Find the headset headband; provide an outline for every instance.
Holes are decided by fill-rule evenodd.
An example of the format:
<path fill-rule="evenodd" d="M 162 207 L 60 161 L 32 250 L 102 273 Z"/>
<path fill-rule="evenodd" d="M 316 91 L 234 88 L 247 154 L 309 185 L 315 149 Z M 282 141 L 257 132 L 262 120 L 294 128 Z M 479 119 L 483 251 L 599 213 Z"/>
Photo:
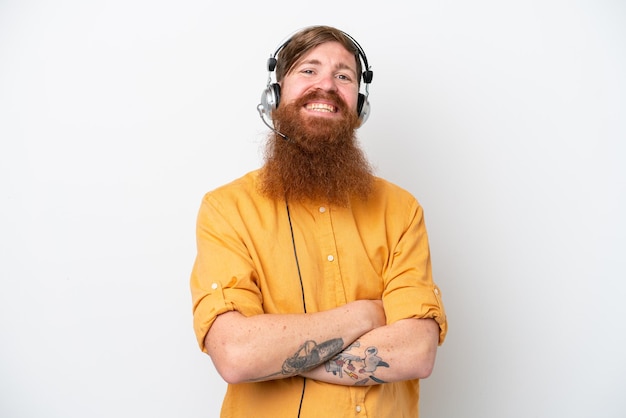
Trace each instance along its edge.
<path fill-rule="evenodd" d="M 357 50 L 357 53 L 361 60 L 363 64 L 363 71 L 362 75 L 363 79 L 363 82 L 367 85 L 371 83 L 373 78 L 373 72 L 370 67 L 368 63 L 367 57 L 363 49 L 359 43 L 352 36 L 345 32 L 339 30 L 339 32 L 351 41 L 354 46 Z M 277 63 L 277 56 L 280 51 L 292 40 L 295 35 L 289 36 L 289 38 L 276 48 L 275 52 L 271 55 L 267 62 L 268 71 L 271 73 L 275 70 Z M 299 30 L 296 34 L 301 32 L 303 30 Z"/>

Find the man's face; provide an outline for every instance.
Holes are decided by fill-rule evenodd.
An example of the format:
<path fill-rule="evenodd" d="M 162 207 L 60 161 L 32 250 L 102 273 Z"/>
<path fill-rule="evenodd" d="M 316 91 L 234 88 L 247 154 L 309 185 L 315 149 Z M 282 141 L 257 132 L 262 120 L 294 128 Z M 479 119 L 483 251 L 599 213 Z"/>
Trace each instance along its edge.
<path fill-rule="evenodd" d="M 273 122 L 278 130 L 288 137 L 287 141 L 278 135 L 270 134 L 262 180 L 264 193 L 272 198 L 294 201 L 311 201 L 345 205 L 354 197 L 366 198 L 372 190 L 373 178 L 368 161 L 356 142 L 355 130 L 360 123 L 356 112 L 358 92 L 358 77 L 356 71 L 356 58 L 338 42 L 328 42 L 313 48 L 297 62 L 281 82 L 282 95 L 279 107 L 272 114 Z"/>
<path fill-rule="evenodd" d="M 356 60 L 354 55 L 337 42 L 327 42 L 312 49 L 299 60 L 285 76 L 281 82 L 281 105 L 291 104 L 304 95 L 316 90 L 324 92 L 334 92 L 345 102 L 348 110 L 356 114 L 359 76 L 356 72 Z M 314 98 L 305 102 L 299 111 L 303 117 L 327 118 L 333 120 L 344 118 L 341 107 L 331 99 L 325 98 Z"/>

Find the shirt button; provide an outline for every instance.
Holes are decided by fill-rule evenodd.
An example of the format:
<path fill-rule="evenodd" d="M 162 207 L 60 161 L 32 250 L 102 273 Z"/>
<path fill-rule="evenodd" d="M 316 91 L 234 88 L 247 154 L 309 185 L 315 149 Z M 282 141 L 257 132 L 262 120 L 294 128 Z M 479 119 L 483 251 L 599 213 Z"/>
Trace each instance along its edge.
<path fill-rule="evenodd" d="M 356 406 L 356 411 L 357 413 L 361 412 L 361 406 L 359 405 Z"/>
<path fill-rule="evenodd" d="M 212 283 L 211 287 L 214 291 L 215 290 L 218 288 L 218 284 L 216 283 Z"/>
<path fill-rule="evenodd" d="M 326 208 L 322 206 L 319 208 L 319 212 L 321 213 L 325 213 L 326 212 Z"/>
<path fill-rule="evenodd" d="M 328 261 L 332 261 L 331 262 L 334 260 L 334 256 L 332 255 L 328 255 L 327 257 Z"/>

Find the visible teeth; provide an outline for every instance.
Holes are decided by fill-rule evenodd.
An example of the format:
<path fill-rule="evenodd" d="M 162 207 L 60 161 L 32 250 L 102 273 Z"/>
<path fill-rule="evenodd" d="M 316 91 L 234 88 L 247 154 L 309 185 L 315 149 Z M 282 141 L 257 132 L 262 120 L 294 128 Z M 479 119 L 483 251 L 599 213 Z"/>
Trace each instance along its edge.
<path fill-rule="evenodd" d="M 335 107 L 331 105 L 327 104 L 319 103 L 315 103 L 307 105 L 307 109 L 310 110 L 328 112 L 333 112 L 335 111 Z"/>

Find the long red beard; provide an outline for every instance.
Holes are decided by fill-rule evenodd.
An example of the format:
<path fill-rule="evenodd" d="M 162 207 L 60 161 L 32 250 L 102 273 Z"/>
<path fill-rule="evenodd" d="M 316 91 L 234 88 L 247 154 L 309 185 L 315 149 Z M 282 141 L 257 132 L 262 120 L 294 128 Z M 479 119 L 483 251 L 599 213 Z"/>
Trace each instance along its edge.
<path fill-rule="evenodd" d="M 290 139 L 286 140 L 275 134 L 270 135 L 265 152 L 266 162 L 261 175 L 261 184 L 262 192 L 272 198 L 293 201 L 325 202 L 344 206 L 348 205 L 350 199 L 355 197 L 365 199 L 370 194 L 373 184 L 372 169 L 363 152 L 356 144 L 355 130 L 359 124 L 358 117 L 354 111 L 349 110 L 341 98 L 334 93 L 325 93 L 315 91 L 290 104 L 280 106 L 273 114 L 273 120 L 278 130 Z M 313 98 L 328 98 L 338 105 L 339 111 L 344 117 L 338 120 L 306 115 L 301 111 L 305 103 Z"/>

